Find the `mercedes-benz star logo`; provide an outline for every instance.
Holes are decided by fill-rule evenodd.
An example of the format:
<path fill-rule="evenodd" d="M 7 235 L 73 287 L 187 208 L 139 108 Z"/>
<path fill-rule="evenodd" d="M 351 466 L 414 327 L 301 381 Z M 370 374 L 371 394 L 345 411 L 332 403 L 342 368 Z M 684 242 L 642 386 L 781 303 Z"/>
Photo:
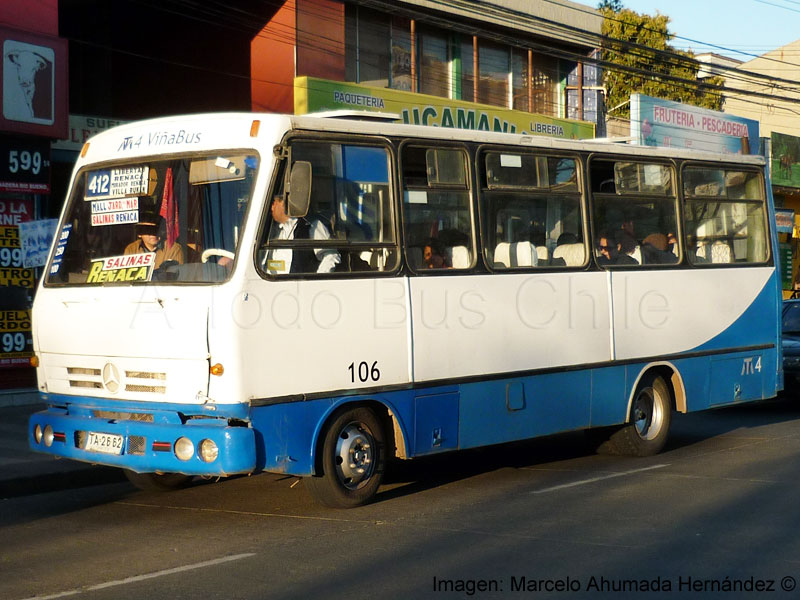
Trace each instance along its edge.
<path fill-rule="evenodd" d="M 103 385 L 110 393 L 114 394 L 119 390 L 120 384 L 120 376 L 118 368 L 114 364 L 109 362 L 104 365 L 102 372 Z"/>

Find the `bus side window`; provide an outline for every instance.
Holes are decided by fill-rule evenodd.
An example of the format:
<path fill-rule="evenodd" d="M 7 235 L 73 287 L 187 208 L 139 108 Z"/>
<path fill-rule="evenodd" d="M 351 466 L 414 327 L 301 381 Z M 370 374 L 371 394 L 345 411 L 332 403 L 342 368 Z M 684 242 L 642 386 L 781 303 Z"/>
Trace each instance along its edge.
<path fill-rule="evenodd" d="M 691 263 L 714 266 L 735 263 L 764 263 L 768 257 L 768 239 L 766 215 L 760 175 L 755 171 L 731 170 L 693 166 L 685 168 L 683 172 L 685 230 L 687 238 L 688 255 Z"/>
<path fill-rule="evenodd" d="M 613 266 L 635 267 L 642 265 L 667 265 L 679 263 L 680 250 L 677 238 L 678 228 L 678 217 L 674 181 L 675 175 L 673 166 L 666 164 L 625 161 L 595 160 L 590 165 L 593 189 L 592 210 L 592 221 L 595 243 L 594 254 L 598 265 L 602 267 Z"/>
<path fill-rule="evenodd" d="M 291 161 L 309 161 L 312 166 L 311 198 L 308 213 L 301 217 L 290 217 L 281 209 L 285 199 L 280 176 L 272 195 L 268 221 L 264 226 L 258 261 L 262 271 L 274 276 L 366 272 L 388 272 L 395 269 L 399 260 L 391 201 L 390 158 L 388 150 L 383 147 L 308 140 L 294 141 L 291 146 Z"/>
<path fill-rule="evenodd" d="M 494 270 L 519 269 L 536 269 L 550 267 L 582 267 L 586 263 L 577 163 L 574 158 L 549 156 L 526 152 L 487 150 L 481 156 L 482 176 L 482 219 L 484 227 L 485 255 L 487 265 Z"/>
<path fill-rule="evenodd" d="M 411 145 L 404 147 L 402 156 L 403 180 L 403 205 L 406 254 L 409 265 L 413 270 L 420 271 L 450 269 L 470 269 L 474 263 L 474 250 L 471 202 L 466 154 L 462 149 L 448 148 L 433 148 Z"/>

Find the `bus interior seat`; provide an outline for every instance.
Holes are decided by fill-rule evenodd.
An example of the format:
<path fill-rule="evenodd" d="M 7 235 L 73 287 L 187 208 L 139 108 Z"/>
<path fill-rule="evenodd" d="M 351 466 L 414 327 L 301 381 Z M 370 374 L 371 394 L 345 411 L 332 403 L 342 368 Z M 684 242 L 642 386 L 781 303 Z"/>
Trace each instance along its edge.
<path fill-rule="evenodd" d="M 713 243 L 711 247 L 711 263 L 733 263 L 733 258 L 731 248 L 726 242 L 718 240 Z"/>
<path fill-rule="evenodd" d="M 374 270 L 377 269 L 378 261 L 378 253 L 379 252 L 375 251 L 366 250 L 359 253 L 359 258 L 367 264 L 369 265 L 370 269 Z"/>
<path fill-rule="evenodd" d="M 569 267 L 583 265 L 585 260 L 585 249 L 583 243 L 577 243 L 563 244 L 556 247 L 553 253 L 553 259 L 552 264 L 562 264 Z"/>
<path fill-rule="evenodd" d="M 549 249 L 545 246 L 535 246 L 537 258 L 538 265 L 548 265 L 550 260 L 550 254 Z"/>
<path fill-rule="evenodd" d="M 514 243 L 502 242 L 496 246 L 494 256 L 494 266 L 500 268 L 511 268 L 536 266 L 538 263 L 538 255 L 533 246 L 530 242 L 518 242 Z"/>
<path fill-rule="evenodd" d="M 469 250 L 466 246 L 453 246 L 446 249 L 447 257 L 452 268 L 459 269 L 465 269 L 471 267 L 471 258 Z"/>
<path fill-rule="evenodd" d="M 378 271 L 385 271 L 386 265 L 389 261 L 390 251 L 384 248 L 377 248 L 373 250 L 364 250 L 359 253 L 359 257 L 365 264 L 369 266 L 369 270 Z"/>

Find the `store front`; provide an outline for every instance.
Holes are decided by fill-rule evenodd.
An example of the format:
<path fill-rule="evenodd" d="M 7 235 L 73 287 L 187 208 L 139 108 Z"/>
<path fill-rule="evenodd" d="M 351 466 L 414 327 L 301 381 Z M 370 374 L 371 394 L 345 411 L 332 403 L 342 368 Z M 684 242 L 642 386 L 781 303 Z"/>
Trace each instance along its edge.
<path fill-rule="evenodd" d="M 35 373 L 31 365 L 33 354 L 30 310 L 41 269 L 36 263 L 52 236 L 48 237 L 43 219 L 47 212 L 51 194 L 51 162 L 50 139 L 66 136 L 67 92 L 67 42 L 61 39 L 8 28 L 0 28 L 0 46 L 2 50 L 2 110 L 0 114 L 0 389 L 35 387 Z"/>

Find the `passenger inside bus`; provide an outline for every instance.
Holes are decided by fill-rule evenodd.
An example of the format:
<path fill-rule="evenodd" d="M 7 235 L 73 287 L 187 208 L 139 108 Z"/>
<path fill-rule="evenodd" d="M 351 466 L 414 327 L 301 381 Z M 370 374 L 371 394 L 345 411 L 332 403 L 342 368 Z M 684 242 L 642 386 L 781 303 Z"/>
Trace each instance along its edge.
<path fill-rule="evenodd" d="M 617 244 L 617 248 L 619 255 L 616 260 L 616 264 L 641 264 L 641 262 L 637 257 L 641 257 L 641 250 L 634 237 L 625 229 L 621 229 L 616 232 L 615 237 Z"/>
<path fill-rule="evenodd" d="M 597 261 L 599 265 L 608 265 L 615 264 L 618 254 L 616 244 L 610 234 L 606 233 L 602 233 L 599 238 L 598 249 L 598 256 Z"/>
<path fill-rule="evenodd" d="M 673 253 L 667 236 L 661 233 L 651 233 L 642 240 L 641 248 L 643 264 L 668 264 L 677 262 L 677 255 Z"/>
<path fill-rule="evenodd" d="M 425 244 L 423 248 L 423 263 L 426 268 L 432 269 L 449 268 L 451 267 L 445 254 L 444 249 L 440 241 L 435 238 L 430 238 Z"/>
<path fill-rule="evenodd" d="M 274 274 L 301 273 L 332 273 L 341 260 L 339 252 L 334 248 L 297 248 L 277 247 L 268 252 L 265 265 L 267 272 Z M 282 195 L 275 195 L 271 205 L 272 222 L 269 240 L 283 240 L 304 239 L 327 240 L 331 238 L 330 231 L 321 218 L 299 218 L 289 217 L 287 213 L 286 200 Z"/>
<path fill-rule="evenodd" d="M 159 269 L 164 263 L 175 264 L 184 264 L 183 247 L 177 242 L 168 247 L 162 244 L 162 232 L 165 228 L 164 218 L 154 213 L 142 212 L 139 217 L 139 221 L 136 226 L 137 239 L 126 246 L 124 250 L 125 255 L 148 253 L 155 252 L 154 268 Z"/>

